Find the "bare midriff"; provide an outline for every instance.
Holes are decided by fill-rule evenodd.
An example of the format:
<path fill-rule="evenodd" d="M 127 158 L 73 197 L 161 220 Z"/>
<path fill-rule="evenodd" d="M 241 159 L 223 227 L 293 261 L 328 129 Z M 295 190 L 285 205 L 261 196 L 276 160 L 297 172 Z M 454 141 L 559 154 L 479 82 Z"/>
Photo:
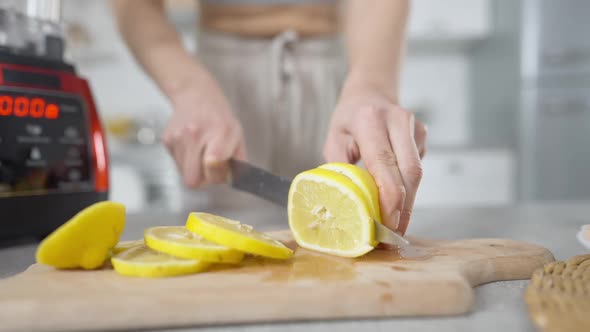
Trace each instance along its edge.
<path fill-rule="evenodd" d="M 225 33 L 254 38 L 269 38 L 288 30 L 293 30 L 303 37 L 314 37 L 334 35 L 339 31 L 339 9 L 337 4 L 308 4 L 286 5 L 257 5 L 253 4 L 243 5 L 219 5 L 206 3 L 200 3 L 200 25 L 203 30 L 208 31 Z"/>

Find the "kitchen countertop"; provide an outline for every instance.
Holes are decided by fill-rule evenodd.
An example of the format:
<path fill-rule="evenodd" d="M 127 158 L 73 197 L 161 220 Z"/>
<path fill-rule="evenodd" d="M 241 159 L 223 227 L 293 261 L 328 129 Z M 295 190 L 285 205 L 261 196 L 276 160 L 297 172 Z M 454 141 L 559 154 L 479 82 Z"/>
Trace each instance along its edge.
<path fill-rule="evenodd" d="M 416 211 L 408 233 L 414 236 L 448 240 L 467 238 L 500 237 L 526 241 L 547 247 L 558 260 L 589 252 L 576 241 L 576 235 L 582 224 L 590 224 L 590 202 L 570 202 L 539 205 L 529 205 L 499 208 L 450 208 L 420 209 Z M 309 331 L 320 331 L 335 330 L 344 332 L 361 330 L 382 331 L 402 331 L 411 330 L 443 332 L 448 331 L 536 331 L 528 317 L 523 297 L 528 281 L 493 282 L 476 288 L 476 300 L 472 313 L 451 317 L 405 318 L 308 322 L 271 323 L 233 326 L 207 327 L 188 329 L 177 329 L 173 331 L 291 331 L 297 329 Z M 264 230 L 274 230 L 287 228 L 285 211 L 259 200 L 256 205 L 249 208 L 211 208 L 206 211 L 237 219 Z M 184 225 L 186 213 L 151 212 L 129 215 L 122 241 L 140 238 L 145 227 L 157 225 Z M 36 243 L 23 243 L 0 247 L 0 278 L 5 278 L 20 272 L 33 263 Z"/>

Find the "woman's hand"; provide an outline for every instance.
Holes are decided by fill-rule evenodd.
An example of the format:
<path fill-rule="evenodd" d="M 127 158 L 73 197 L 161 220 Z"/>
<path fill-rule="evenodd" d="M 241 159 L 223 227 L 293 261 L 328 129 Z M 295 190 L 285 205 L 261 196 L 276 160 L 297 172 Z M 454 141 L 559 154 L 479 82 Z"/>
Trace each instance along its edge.
<path fill-rule="evenodd" d="M 421 159 L 425 152 L 426 126 L 414 118 L 413 114 L 400 107 L 386 94 L 370 86 L 364 85 L 354 85 L 344 89 L 332 119 L 328 136 L 324 149 L 324 157 L 329 162 L 339 162 L 356 163 L 361 159 L 374 178 L 379 189 L 381 211 L 384 224 L 391 229 L 404 234 L 409 222 L 416 194 L 422 175 Z"/>
<path fill-rule="evenodd" d="M 154 80 L 173 105 L 174 112 L 163 134 L 163 141 L 174 159 L 186 185 L 195 187 L 225 180 L 228 159 L 232 157 L 245 158 L 245 148 L 241 126 L 232 113 L 229 104 L 216 82 L 206 70 L 184 47 L 175 27 L 168 21 L 163 0 L 144 1 L 136 0 L 113 0 L 113 7 L 119 29 L 133 54 L 144 69 Z"/>
<path fill-rule="evenodd" d="M 241 126 L 231 110 L 228 102 L 215 81 L 209 75 L 199 77 L 199 79 L 184 87 L 171 98 L 174 108 L 174 112 L 165 129 L 163 135 L 164 143 L 173 157 L 186 185 L 193 188 L 204 185 L 221 182 L 225 180 L 228 168 L 227 163 L 230 158 L 245 159 L 246 155 L 244 138 Z"/>

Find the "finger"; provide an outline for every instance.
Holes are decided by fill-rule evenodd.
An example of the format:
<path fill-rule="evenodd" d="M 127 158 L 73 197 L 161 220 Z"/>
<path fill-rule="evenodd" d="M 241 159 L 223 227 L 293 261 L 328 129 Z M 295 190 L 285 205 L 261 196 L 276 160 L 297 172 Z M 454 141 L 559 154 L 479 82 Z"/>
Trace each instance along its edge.
<path fill-rule="evenodd" d="M 203 166 L 202 164 L 203 160 L 203 154 L 204 146 L 200 144 L 195 140 L 184 140 L 184 158 L 182 162 L 182 170 L 184 181 L 187 186 L 191 188 L 195 188 L 200 186 L 204 183 Z"/>
<path fill-rule="evenodd" d="M 397 231 L 404 234 L 409 223 L 416 195 L 422 176 L 422 170 L 420 157 L 417 145 L 415 139 L 415 119 L 413 114 L 404 110 L 399 110 L 389 123 L 389 135 L 391 143 L 396 155 L 404 186 L 406 190 L 405 202 L 401 213 L 400 222 Z"/>
<path fill-rule="evenodd" d="M 226 178 L 229 170 L 227 162 L 236 152 L 239 148 L 240 143 L 238 142 L 238 138 L 235 134 L 229 138 L 225 135 L 221 134 L 217 134 L 206 143 L 204 154 L 204 171 L 205 181 L 207 184 L 223 182 Z"/>
<path fill-rule="evenodd" d="M 170 132 L 166 133 L 163 137 L 163 141 L 166 147 L 173 159 L 176 165 L 177 169 L 181 174 L 184 179 L 183 168 L 184 154 L 185 150 L 184 149 L 184 145 L 180 140 L 181 135 L 179 130 L 174 132 Z"/>
<path fill-rule="evenodd" d="M 428 133 L 428 129 L 426 125 L 421 122 L 417 120 L 415 121 L 414 136 L 419 155 L 421 159 L 423 158 L 426 152 L 426 141 Z"/>
<path fill-rule="evenodd" d="M 239 160 L 247 160 L 247 152 L 244 139 L 243 136 L 240 135 L 239 140 L 240 143 L 235 151 L 233 156 Z"/>
<path fill-rule="evenodd" d="M 384 225 L 393 230 L 397 229 L 401 212 L 404 205 L 405 195 L 405 190 L 398 166 L 396 157 L 391 146 L 387 130 L 383 125 L 383 121 L 372 113 L 379 112 L 375 109 L 370 109 L 362 112 L 369 112 L 364 117 L 366 121 L 361 122 L 357 128 L 358 130 L 354 134 L 357 140 L 360 151 L 361 158 L 368 170 L 374 178 L 379 190 L 381 210 L 381 214 Z"/>
<path fill-rule="evenodd" d="M 360 156 L 359 148 L 353 137 L 347 134 L 336 134 L 328 137 L 324 148 L 323 155 L 326 162 L 332 162 L 355 163 L 359 160 Z"/>

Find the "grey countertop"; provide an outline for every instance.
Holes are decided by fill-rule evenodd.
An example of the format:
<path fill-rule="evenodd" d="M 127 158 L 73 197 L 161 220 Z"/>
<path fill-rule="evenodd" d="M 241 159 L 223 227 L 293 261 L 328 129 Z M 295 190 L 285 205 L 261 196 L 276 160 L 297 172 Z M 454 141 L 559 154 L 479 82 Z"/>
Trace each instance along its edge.
<path fill-rule="evenodd" d="M 509 238 L 531 242 L 548 248 L 558 260 L 588 252 L 575 238 L 581 225 L 590 224 L 590 202 L 568 202 L 538 205 L 528 205 L 500 208 L 446 208 L 416 210 L 409 232 L 411 235 L 436 239 L 452 239 L 494 237 Z M 527 315 L 526 306 L 523 301 L 523 294 L 528 281 L 511 281 L 486 284 L 476 288 L 476 303 L 471 313 L 453 317 L 409 318 L 394 318 L 390 319 L 301 322 L 224 326 L 174 330 L 179 331 L 289 331 L 301 329 L 308 331 L 354 331 L 366 329 L 373 331 L 434 331 L 438 332 L 453 331 L 535 331 Z M 264 230 L 282 229 L 287 227 L 285 211 L 263 202 L 247 208 L 211 208 L 207 211 L 238 219 Z M 129 215 L 122 241 L 140 238 L 145 227 L 156 225 L 184 225 L 186 213 L 153 212 Z M 35 243 L 0 247 L 0 278 L 11 276 L 23 270 L 34 261 Z"/>

